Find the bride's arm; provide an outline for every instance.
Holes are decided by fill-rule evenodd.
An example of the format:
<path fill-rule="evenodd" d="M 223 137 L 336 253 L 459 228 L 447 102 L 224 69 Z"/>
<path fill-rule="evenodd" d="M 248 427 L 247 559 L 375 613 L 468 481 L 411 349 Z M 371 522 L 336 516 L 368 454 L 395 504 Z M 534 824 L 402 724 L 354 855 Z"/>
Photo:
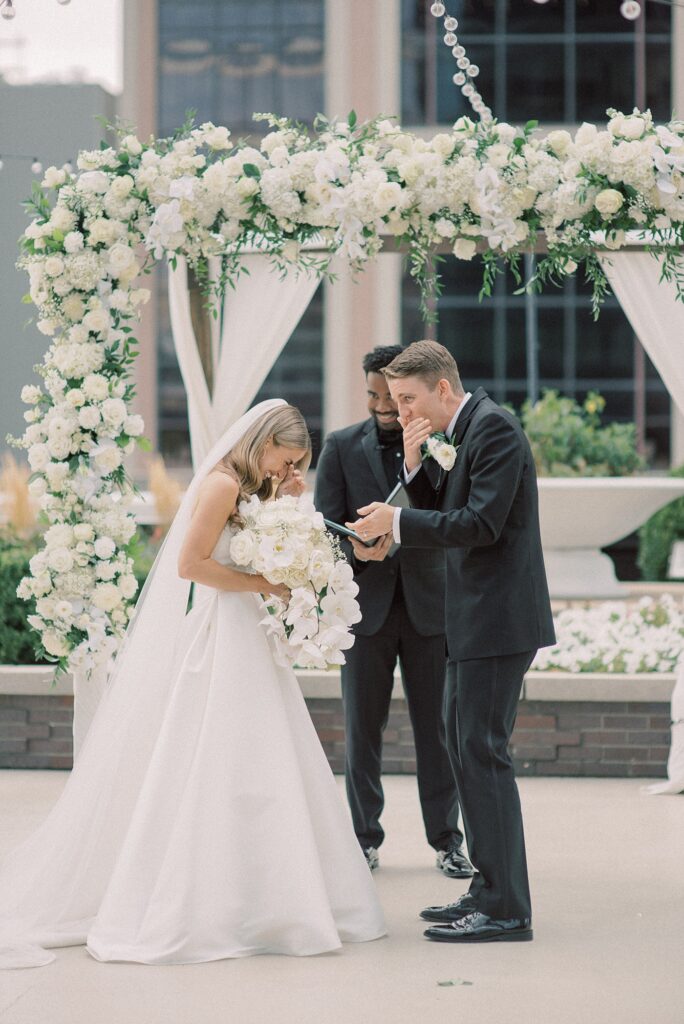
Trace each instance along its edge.
<path fill-rule="evenodd" d="M 238 591 L 280 595 L 285 593 L 285 588 L 269 583 L 262 575 L 253 575 L 235 570 L 221 564 L 211 557 L 213 551 L 229 517 L 235 508 L 239 491 L 237 482 L 228 474 L 214 473 L 209 476 L 200 489 L 198 502 L 192 517 L 178 560 L 179 577 L 222 591 Z"/>

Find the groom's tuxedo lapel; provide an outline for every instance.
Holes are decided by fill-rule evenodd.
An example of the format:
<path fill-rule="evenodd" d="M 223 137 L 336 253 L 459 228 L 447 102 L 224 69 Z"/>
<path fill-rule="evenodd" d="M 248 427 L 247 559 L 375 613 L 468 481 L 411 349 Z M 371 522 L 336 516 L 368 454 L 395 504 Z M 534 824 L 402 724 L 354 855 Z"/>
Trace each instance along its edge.
<path fill-rule="evenodd" d="M 467 402 L 462 412 L 458 417 L 452 442 L 457 447 L 462 443 L 469 424 L 475 410 L 482 400 L 488 397 L 486 392 L 483 387 L 478 387 Z"/>
<path fill-rule="evenodd" d="M 395 482 L 389 482 L 384 466 L 377 431 L 374 424 L 371 420 L 362 441 L 362 447 L 367 458 L 374 476 L 380 488 L 383 496 L 389 493 Z"/>

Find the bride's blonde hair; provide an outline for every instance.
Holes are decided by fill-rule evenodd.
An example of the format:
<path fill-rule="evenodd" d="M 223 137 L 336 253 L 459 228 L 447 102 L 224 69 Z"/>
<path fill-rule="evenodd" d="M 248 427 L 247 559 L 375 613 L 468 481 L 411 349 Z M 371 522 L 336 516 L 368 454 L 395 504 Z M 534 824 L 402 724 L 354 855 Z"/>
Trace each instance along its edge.
<path fill-rule="evenodd" d="M 235 477 L 239 485 L 238 502 L 255 494 L 264 501 L 273 495 L 274 483 L 270 478 L 265 478 L 259 464 L 267 444 L 271 439 L 275 446 L 304 450 L 305 454 L 294 467 L 304 474 L 311 463 L 311 440 L 306 423 L 300 411 L 292 405 L 283 405 L 261 416 L 224 457 L 216 468 Z"/>

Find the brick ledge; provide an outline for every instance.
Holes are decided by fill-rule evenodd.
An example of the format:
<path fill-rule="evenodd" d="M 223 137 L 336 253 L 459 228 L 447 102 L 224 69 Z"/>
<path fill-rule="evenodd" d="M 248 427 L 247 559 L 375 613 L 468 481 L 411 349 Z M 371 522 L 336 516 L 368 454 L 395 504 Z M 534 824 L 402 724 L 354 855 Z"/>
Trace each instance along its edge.
<path fill-rule="evenodd" d="M 605 702 L 669 702 L 675 682 L 675 673 L 614 674 L 598 673 L 530 672 L 525 679 L 521 699 L 540 701 Z M 52 686 L 53 670 L 48 667 L 0 665 L 0 695 L 68 696 L 73 693 L 71 676 L 63 676 Z M 297 674 L 304 696 L 309 699 L 328 699 L 340 697 L 340 677 L 338 671 L 299 670 Z M 404 693 L 400 675 L 396 672 L 392 700 L 404 700 Z"/>

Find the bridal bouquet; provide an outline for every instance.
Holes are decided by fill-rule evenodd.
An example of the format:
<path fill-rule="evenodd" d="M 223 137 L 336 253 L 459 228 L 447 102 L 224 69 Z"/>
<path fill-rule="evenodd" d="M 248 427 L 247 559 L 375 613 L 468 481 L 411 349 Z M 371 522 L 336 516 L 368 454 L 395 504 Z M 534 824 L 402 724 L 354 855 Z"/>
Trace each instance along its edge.
<path fill-rule="evenodd" d="M 263 600 L 268 613 L 262 623 L 275 641 L 278 652 L 286 662 L 305 668 L 324 668 L 345 663 L 344 651 L 355 643 L 349 628 L 361 618 L 352 570 L 342 553 L 338 543 L 325 529 L 323 517 L 314 507 L 310 497 L 285 496 L 263 504 L 255 495 L 237 508 L 244 527 L 232 537 L 230 552 L 235 564 L 262 575 L 270 582 L 287 586 L 292 591 L 288 603 L 272 595 Z"/>

